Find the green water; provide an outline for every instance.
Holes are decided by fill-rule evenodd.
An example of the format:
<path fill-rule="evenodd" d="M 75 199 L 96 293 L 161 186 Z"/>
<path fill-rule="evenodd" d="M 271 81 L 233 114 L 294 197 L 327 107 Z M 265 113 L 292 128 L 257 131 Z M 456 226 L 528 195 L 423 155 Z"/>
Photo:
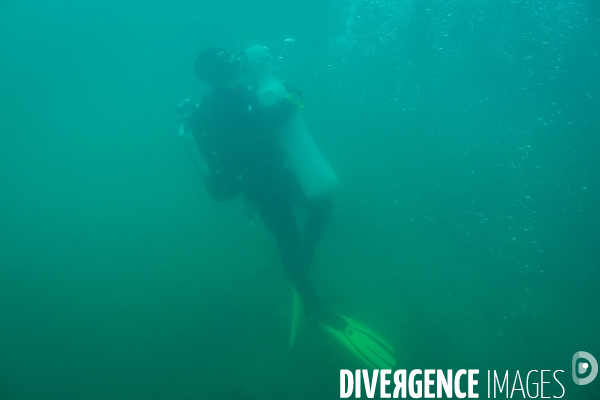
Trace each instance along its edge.
<path fill-rule="evenodd" d="M 207 88 L 195 79 L 191 66 L 199 50 L 219 44 L 238 51 L 257 43 L 268 46 L 275 59 L 276 75 L 300 87 L 306 99 L 304 118 L 319 146 L 339 177 L 334 213 L 313 265 L 313 281 L 329 306 L 372 326 L 396 347 L 397 368 L 481 369 L 480 392 L 484 399 L 486 370 L 561 370 L 566 399 L 594 399 L 600 397 L 600 380 L 578 387 L 571 380 L 571 356 L 582 349 L 600 358 L 599 202 L 600 198 L 600 8 L 595 0 L 348 0 L 293 2 L 91 1 L 58 0 L 53 2 L 4 0 L 0 5 L 0 399 L 185 399 L 316 400 L 339 398 L 339 369 L 357 366 L 337 345 L 311 324 L 302 325 L 294 353 L 287 348 L 293 296 L 279 261 L 274 240 L 258 218 L 250 225 L 242 199 L 217 204 L 208 197 L 177 137 L 180 121 L 174 110 L 183 98 L 201 99 Z"/>

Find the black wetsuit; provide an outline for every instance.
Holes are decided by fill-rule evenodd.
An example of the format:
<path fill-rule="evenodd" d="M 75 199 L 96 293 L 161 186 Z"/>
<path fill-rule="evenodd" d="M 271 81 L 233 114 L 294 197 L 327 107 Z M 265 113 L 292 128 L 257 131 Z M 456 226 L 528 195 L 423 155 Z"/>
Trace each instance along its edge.
<path fill-rule="evenodd" d="M 297 107 L 286 99 L 267 109 L 258 104 L 255 91 L 250 88 L 237 87 L 231 90 L 217 90 L 205 99 L 192 119 L 192 130 L 211 172 L 205 183 L 207 190 L 216 200 L 225 200 L 243 192 L 250 207 L 258 211 L 277 241 L 285 270 L 302 299 L 309 314 L 316 312 L 320 307 L 319 302 L 309 278 L 309 269 L 318 243 L 332 210 L 331 199 L 308 201 L 304 196 L 292 172 L 286 167 L 285 156 L 276 135 L 279 128 Z M 305 206 L 310 212 L 302 234 L 293 213 L 294 205 Z"/>

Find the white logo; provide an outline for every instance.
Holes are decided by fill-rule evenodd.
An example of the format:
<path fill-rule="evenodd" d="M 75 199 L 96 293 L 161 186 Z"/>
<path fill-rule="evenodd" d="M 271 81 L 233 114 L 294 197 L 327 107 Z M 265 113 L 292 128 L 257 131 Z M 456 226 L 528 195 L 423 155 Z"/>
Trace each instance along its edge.
<path fill-rule="evenodd" d="M 596 378 L 598 371 L 598 364 L 595 358 L 589 353 L 583 351 L 579 351 L 574 354 L 572 361 L 572 373 L 574 382 L 578 385 L 586 385 L 592 382 Z M 591 370 L 588 376 L 584 378 L 579 378 L 578 375 L 585 375 L 591 366 Z M 578 361 L 581 359 L 585 359 L 587 361 Z"/>

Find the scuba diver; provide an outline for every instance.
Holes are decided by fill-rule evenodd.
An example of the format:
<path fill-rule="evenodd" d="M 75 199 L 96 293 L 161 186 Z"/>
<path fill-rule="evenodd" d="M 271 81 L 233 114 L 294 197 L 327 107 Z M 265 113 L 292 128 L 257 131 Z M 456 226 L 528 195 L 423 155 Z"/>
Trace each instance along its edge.
<path fill-rule="evenodd" d="M 333 204 L 327 193 L 337 184 L 337 179 L 316 147 L 302 121 L 298 110 L 303 107 L 303 96 L 296 88 L 273 77 L 269 70 L 270 56 L 263 46 L 253 46 L 240 55 L 235 55 L 223 48 L 210 48 L 200 53 L 194 64 L 195 73 L 199 79 L 210 86 L 211 92 L 198 106 L 187 100 L 178 109 L 185 118 L 180 135 L 188 135 L 199 151 L 204 187 L 216 201 L 224 201 L 241 194 L 245 197 L 249 213 L 256 210 L 276 240 L 284 269 L 294 288 L 295 309 L 290 342 L 292 347 L 300 311 L 304 311 L 309 320 L 316 322 L 335 337 L 360 359 L 373 368 L 389 368 L 395 364 L 392 347 L 369 328 L 349 318 L 336 314 L 322 304 L 310 280 L 310 268 L 315 252 L 332 212 Z M 294 206 L 308 209 L 308 217 L 301 230 L 294 214 Z"/>

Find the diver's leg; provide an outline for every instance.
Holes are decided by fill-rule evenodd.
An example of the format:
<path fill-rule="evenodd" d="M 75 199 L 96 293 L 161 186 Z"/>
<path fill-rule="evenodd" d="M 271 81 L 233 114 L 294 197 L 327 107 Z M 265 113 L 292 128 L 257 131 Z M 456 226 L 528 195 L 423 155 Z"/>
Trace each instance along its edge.
<path fill-rule="evenodd" d="M 333 208 L 333 202 L 327 198 L 303 204 L 309 209 L 309 214 L 305 226 L 302 240 L 301 255 L 307 270 L 309 270 L 315 254 L 317 246 L 321 238 L 325 228 L 330 218 Z M 325 324 L 331 327 L 339 330 L 343 330 L 345 326 L 345 321 L 339 316 L 331 311 L 320 302 L 316 302 L 308 314 L 310 318 Z"/>
<path fill-rule="evenodd" d="M 303 257 L 308 268 L 313 260 L 316 248 L 321 238 L 326 225 L 330 218 L 333 207 L 333 203 L 328 197 L 308 204 L 309 213 L 304 230 L 304 233 L 302 241 L 302 251 Z"/>
<path fill-rule="evenodd" d="M 306 256 L 303 255 L 303 247 L 301 237 L 293 211 L 292 204 L 284 199 L 272 198 L 257 200 L 258 209 L 264 221 L 268 228 L 274 235 L 278 245 L 283 265 L 288 276 L 300 296 L 307 311 L 311 314 L 314 309 L 318 308 L 318 298 L 314 289 L 310 281 L 309 270 Z"/>

